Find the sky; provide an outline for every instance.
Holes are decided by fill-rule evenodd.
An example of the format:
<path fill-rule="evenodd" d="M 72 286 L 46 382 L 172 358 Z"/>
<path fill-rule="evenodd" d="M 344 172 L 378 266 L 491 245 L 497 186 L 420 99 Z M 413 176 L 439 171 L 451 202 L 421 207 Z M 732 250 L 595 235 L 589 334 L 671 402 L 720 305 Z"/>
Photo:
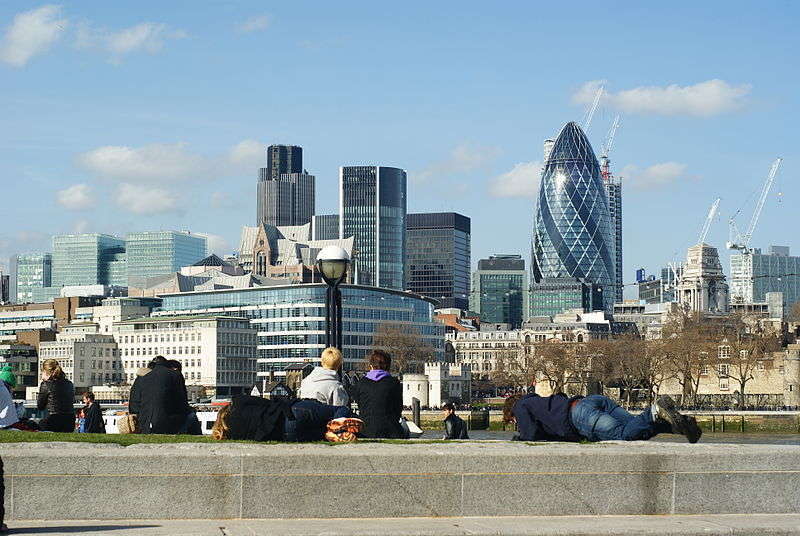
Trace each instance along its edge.
<path fill-rule="evenodd" d="M 305 168 L 317 177 L 316 213 L 334 213 L 338 204 L 338 167 L 374 163 L 408 170 L 409 212 L 456 211 L 472 218 L 472 263 L 493 253 L 518 253 L 530 260 L 530 238 L 544 139 L 555 136 L 566 121 L 582 121 L 598 86 L 605 90 L 587 133 L 598 153 L 616 114 L 622 117 L 611 152 L 612 170 L 623 178 L 624 280 L 631 283 L 639 266 L 652 273 L 670 261 L 684 259 L 686 248 L 697 242 L 709 206 L 720 196 L 720 210 L 706 241 L 718 247 L 728 271 L 728 219 L 735 215 L 740 229 L 746 228 L 771 162 L 779 156 L 785 158 L 752 239 L 752 246 L 789 245 L 800 255 L 798 239 L 797 126 L 800 121 L 797 60 L 800 5 L 794 2 L 510 2 L 490 5 L 485 2 L 154 2 L 127 3 L 84 1 L 69 5 L 5 0 L 0 5 L 0 264 L 17 252 L 49 250 L 53 233 L 96 232 L 123 235 L 131 230 L 182 229 L 208 234 L 213 252 L 234 252 L 242 225 L 255 225 L 257 168 L 264 165 L 264 146 L 275 143 L 302 145 Z"/>

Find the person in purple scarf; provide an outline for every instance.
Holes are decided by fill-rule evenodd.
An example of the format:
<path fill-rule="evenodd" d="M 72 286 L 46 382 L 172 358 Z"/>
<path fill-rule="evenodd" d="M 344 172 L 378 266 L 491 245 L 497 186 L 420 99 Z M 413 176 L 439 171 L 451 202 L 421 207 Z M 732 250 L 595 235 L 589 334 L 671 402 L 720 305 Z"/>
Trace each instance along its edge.
<path fill-rule="evenodd" d="M 400 423 L 402 412 L 402 386 L 400 381 L 389 373 L 391 366 L 391 357 L 388 353 L 381 350 L 373 350 L 368 357 L 370 371 L 356 383 L 353 389 L 353 398 L 358 403 L 359 416 L 364 422 L 363 436 L 369 438 L 405 438 L 405 433 Z"/>

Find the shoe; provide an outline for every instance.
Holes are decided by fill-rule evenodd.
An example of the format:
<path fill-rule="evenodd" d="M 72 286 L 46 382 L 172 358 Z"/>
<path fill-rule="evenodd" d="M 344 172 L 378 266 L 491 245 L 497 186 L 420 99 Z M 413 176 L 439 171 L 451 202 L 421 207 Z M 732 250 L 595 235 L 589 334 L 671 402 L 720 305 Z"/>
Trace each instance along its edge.
<path fill-rule="evenodd" d="M 685 420 L 686 426 L 686 432 L 685 434 L 689 442 L 693 444 L 698 442 L 702 435 L 702 431 L 699 426 L 695 417 L 691 416 L 683 416 Z"/>

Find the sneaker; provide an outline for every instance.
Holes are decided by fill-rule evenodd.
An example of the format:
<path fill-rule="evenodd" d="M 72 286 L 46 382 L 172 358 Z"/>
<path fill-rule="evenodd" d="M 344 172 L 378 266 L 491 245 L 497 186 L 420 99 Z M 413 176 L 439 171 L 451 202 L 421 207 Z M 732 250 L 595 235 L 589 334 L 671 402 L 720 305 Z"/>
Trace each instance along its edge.
<path fill-rule="evenodd" d="M 672 433 L 676 434 L 683 435 L 688 439 L 690 443 L 696 443 L 702 434 L 695 418 L 682 415 L 676 409 L 674 401 L 668 396 L 660 396 L 655 404 L 657 410 L 655 415 L 656 419 L 665 422 L 670 426 Z"/>
<path fill-rule="evenodd" d="M 702 435 L 702 431 L 699 426 L 695 417 L 691 416 L 684 416 L 685 421 L 686 425 L 686 431 L 685 435 L 690 443 L 697 443 Z"/>

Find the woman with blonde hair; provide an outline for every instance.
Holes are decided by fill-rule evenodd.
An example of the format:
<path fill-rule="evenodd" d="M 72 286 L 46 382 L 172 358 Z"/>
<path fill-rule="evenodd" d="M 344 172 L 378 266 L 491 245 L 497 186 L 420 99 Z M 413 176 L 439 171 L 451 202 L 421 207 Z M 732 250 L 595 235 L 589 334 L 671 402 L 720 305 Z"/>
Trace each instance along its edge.
<path fill-rule="evenodd" d="M 48 409 L 48 416 L 40 421 L 39 426 L 42 431 L 67 432 L 73 432 L 75 428 L 74 393 L 74 385 L 68 380 L 59 363 L 53 359 L 47 359 L 42 364 L 41 380 L 37 402 L 38 410 Z"/>

